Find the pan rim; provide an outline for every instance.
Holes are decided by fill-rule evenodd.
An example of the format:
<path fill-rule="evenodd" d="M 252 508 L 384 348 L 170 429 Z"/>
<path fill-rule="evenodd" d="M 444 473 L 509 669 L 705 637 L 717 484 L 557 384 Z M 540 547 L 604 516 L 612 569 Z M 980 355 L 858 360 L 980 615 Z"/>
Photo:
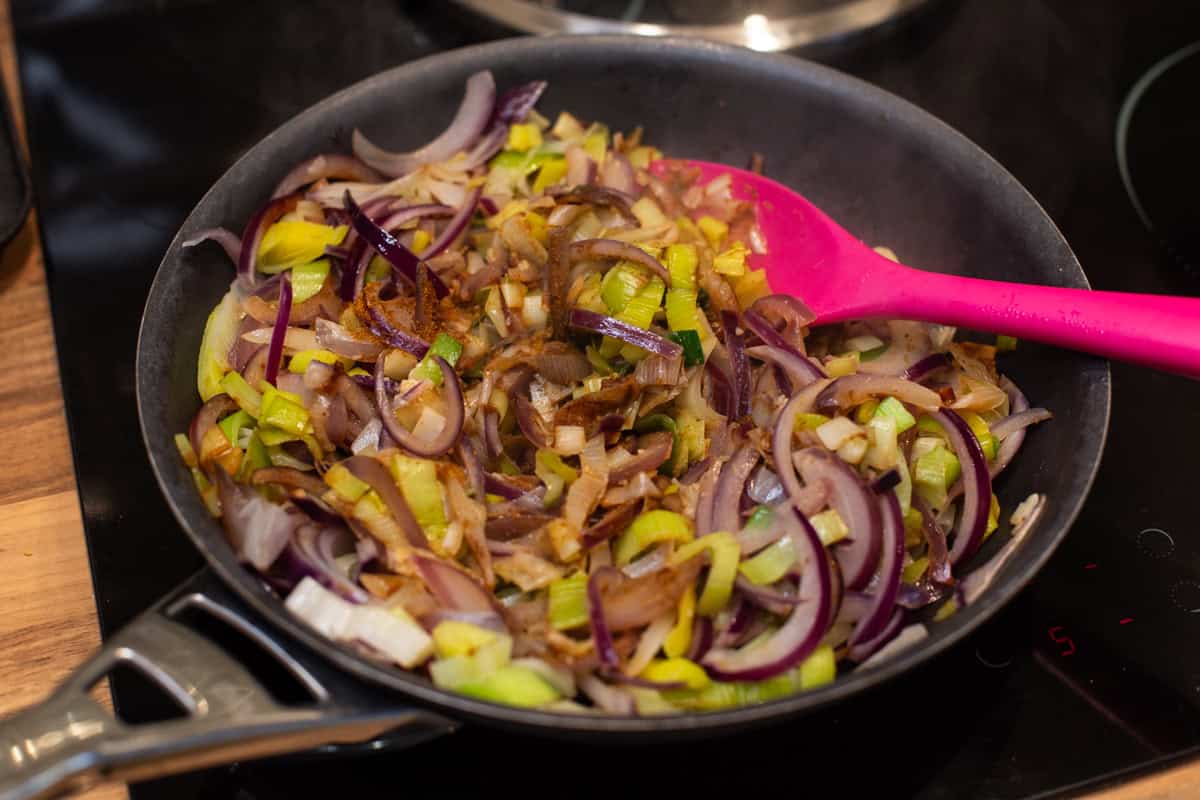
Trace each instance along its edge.
<path fill-rule="evenodd" d="M 481 701 L 436 688 L 424 678 L 374 663 L 328 641 L 289 614 L 280 601 L 265 593 L 257 579 L 229 558 L 222 559 L 208 548 L 170 488 L 166 443 L 153 440 L 147 426 L 150 381 L 144 365 L 148 316 L 188 225 L 186 220 L 168 247 L 156 271 L 139 328 L 135 373 L 138 422 L 157 483 L 176 519 L 220 578 L 275 628 L 353 676 L 398 693 L 398 697 L 448 712 L 452 716 L 491 725 L 546 730 L 637 735 L 710 731 L 775 722 L 825 708 L 859 692 L 871 691 L 952 648 L 1006 605 L 1038 574 L 1073 526 L 1091 490 L 1102 459 L 1111 413 L 1111 370 L 1106 360 L 1092 360 L 1103 367 L 1094 381 L 1092 400 L 1103 408 L 1099 436 L 1093 439 L 1089 470 L 1055 530 L 1042 532 L 1046 544 L 1025 572 L 993 585 L 977 602 L 937 625 L 927 640 L 874 668 L 850 673 L 823 687 L 751 707 L 653 717 L 622 717 L 607 715 L 573 715 L 515 708 Z M 1021 183 L 985 151 L 947 123 L 898 96 L 843 72 L 792 56 L 758 53 L 727 45 L 670 37 L 652 39 L 615 35 L 569 36 L 573 51 L 653 51 L 657 57 L 724 62 L 771 72 L 784 80 L 849 92 L 865 104 L 894 113 L 903 124 L 925 129 L 942 144 L 979 163 L 981 170 L 1045 224 L 1070 256 L 1062 267 L 1068 279 L 1085 288 L 1091 288 L 1081 265 L 1051 217 Z M 406 81 L 427 71 L 552 50 L 567 37 L 521 37 L 465 47 L 430 56 L 380 72 L 333 94 L 297 114 L 264 137 L 235 161 L 199 200 L 187 219 L 204 207 L 233 174 L 291 128 L 340 106 L 349 97 L 395 81 Z"/>

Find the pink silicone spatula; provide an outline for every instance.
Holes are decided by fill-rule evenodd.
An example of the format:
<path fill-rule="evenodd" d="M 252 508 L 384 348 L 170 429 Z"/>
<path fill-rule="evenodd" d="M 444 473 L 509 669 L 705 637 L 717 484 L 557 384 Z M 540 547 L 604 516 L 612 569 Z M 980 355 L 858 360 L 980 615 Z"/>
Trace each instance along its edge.
<path fill-rule="evenodd" d="M 875 253 L 798 193 L 760 175 L 724 165 L 700 161 L 656 162 L 651 169 L 660 176 L 671 162 L 700 168 L 702 183 L 729 173 L 734 198 L 757 201 L 759 223 L 770 252 L 751 263 L 765 270 L 772 291 L 798 296 L 815 314 L 817 323 L 830 323 L 850 319 L 883 318 L 922 320 L 1029 339 L 1200 378 L 1200 299 L 1094 291 L 1002 282 L 928 272 L 897 264 Z"/>

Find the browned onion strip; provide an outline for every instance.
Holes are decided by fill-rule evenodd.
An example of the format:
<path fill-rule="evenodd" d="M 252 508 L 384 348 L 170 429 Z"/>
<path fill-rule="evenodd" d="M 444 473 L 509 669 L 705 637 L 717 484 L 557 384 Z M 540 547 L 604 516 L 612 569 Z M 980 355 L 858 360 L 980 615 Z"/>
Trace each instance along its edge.
<path fill-rule="evenodd" d="M 591 184 L 584 184 L 562 193 L 556 194 L 555 199 L 557 204 L 584 204 L 604 206 L 612 208 L 625 220 L 635 226 L 640 225 L 640 221 L 633 213 L 631 207 L 631 199 L 621 192 L 612 189 Z"/>
<path fill-rule="evenodd" d="M 379 496 L 412 546 L 427 549 L 428 541 L 423 531 L 391 476 L 380 462 L 373 458 L 362 455 L 355 455 L 343 461 L 342 465 L 358 478 L 369 485 Z"/>
<path fill-rule="evenodd" d="M 860 374 L 855 374 L 837 378 L 822 391 L 815 401 L 817 411 L 826 412 L 849 408 L 860 404 L 872 396 L 889 395 L 903 402 L 909 403 L 925 411 L 935 411 L 941 407 L 942 401 L 937 392 L 914 382 L 895 377 Z"/>
<path fill-rule="evenodd" d="M 588 239 L 570 243 L 568 250 L 568 263 L 573 263 L 583 260 L 594 260 L 603 259 L 631 261 L 645 268 L 659 277 L 669 286 L 670 282 L 670 275 L 667 269 L 655 258 L 641 248 L 623 241 L 608 239 Z"/>
<path fill-rule="evenodd" d="M 610 484 L 618 484 L 639 473 L 655 470 L 670 456 L 673 445 L 673 436 L 670 432 L 661 431 L 644 435 L 639 441 L 640 448 L 637 454 L 612 469 L 608 476 Z"/>
<path fill-rule="evenodd" d="M 326 491 L 326 485 L 318 478 L 312 474 L 288 467 L 268 467 L 255 470 L 251 477 L 251 483 L 255 485 L 273 484 L 289 488 L 302 490 L 312 496 L 319 497 Z"/>
<path fill-rule="evenodd" d="M 464 402 L 460 382 L 453 368 L 441 356 L 435 356 L 435 362 L 443 374 L 443 390 L 447 412 L 442 430 L 433 440 L 427 441 L 420 439 L 401 425 L 393 413 L 387 391 L 384 370 L 385 354 L 381 353 L 376 362 L 375 391 L 377 407 L 386 431 L 400 446 L 416 455 L 426 457 L 436 457 L 450 450 L 457 442 L 462 432 L 465 416 Z"/>

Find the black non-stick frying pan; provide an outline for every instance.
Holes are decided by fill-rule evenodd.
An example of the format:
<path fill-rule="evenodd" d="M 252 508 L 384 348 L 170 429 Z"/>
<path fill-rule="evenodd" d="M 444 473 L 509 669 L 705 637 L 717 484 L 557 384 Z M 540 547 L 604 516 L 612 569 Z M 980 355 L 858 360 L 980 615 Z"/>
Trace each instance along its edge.
<path fill-rule="evenodd" d="M 642 124 L 649 140 L 671 155 L 744 165 L 753 151 L 764 153 L 769 175 L 796 188 L 868 243 L 886 243 L 912 264 L 939 271 L 1051 285 L 1088 287 L 1082 270 L 1053 222 L 1011 175 L 957 132 L 906 102 L 845 75 L 799 60 L 690 41 L 583 37 L 511 40 L 442 54 L 377 75 L 318 104 L 275 131 L 240 159 L 201 200 L 166 253 L 147 300 L 137 352 L 137 398 L 149 458 L 174 514 L 212 567 L 121 632 L 46 704 L 0 725 L 0 797 L 32 797 L 106 777 L 137 779 L 227 761 L 388 735 L 391 745 L 419 740 L 467 721 L 559 736 L 634 738 L 711 734 L 793 717 L 881 684 L 953 645 L 991 616 L 1031 579 L 1069 529 L 1090 487 L 1104 444 L 1110 403 L 1110 372 L 1102 360 L 1025 343 L 1004 367 L 1035 403 L 1052 409 L 1056 418 L 1029 435 L 1021 455 L 997 483 L 1001 502 L 1008 508 L 1035 490 L 1049 496 L 1049 510 L 984 596 L 931 630 L 928 639 L 878 666 L 852 672 L 826 687 L 755 707 L 648 719 L 556 714 L 495 705 L 440 690 L 422 677 L 372 662 L 326 640 L 292 617 L 261 580 L 238 564 L 218 522 L 209 516 L 172 444 L 172 434 L 185 430 L 198 407 L 194 370 L 204 320 L 229 285 L 233 271 L 216 248 L 181 251 L 180 242 L 200 229 L 221 225 L 239 228 L 293 164 L 320 152 L 348 148 L 350 130 L 361 126 L 379 143 L 401 150 L 432 138 L 454 113 L 467 75 L 490 68 L 500 87 L 543 77 L 551 83 L 539 107 L 550 116 L 562 109 L 627 130 Z M 133 665 L 159 684 L 187 712 L 183 718 L 141 726 L 124 725 L 88 699 L 86 689 L 117 664 Z M 288 703 L 206 634 L 215 620 L 242 633 L 291 674 L 305 700 Z M 981 564 L 1008 538 L 1003 528 L 975 558 Z"/>

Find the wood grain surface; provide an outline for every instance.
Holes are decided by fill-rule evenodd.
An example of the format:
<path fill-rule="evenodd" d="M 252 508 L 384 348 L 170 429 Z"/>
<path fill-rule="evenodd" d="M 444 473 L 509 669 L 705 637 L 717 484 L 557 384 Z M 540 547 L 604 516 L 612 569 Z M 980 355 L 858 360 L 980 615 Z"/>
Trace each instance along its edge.
<path fill-rule="evenodd" d="M 0 717 L 42 699 L 99 644 L 95 605 L 61 393 L 44 269 L 34 213 L 0 255 L 0 442 L 0 562 Z M 1200 797 L 1200 763 L 1193 762 L 1092 795 L 1097 800 L 1169 800 Z M 24 147 L 24 124 L 8 0 L 0 0 L 0 66 L 8 99 Z M 82 796 L 92 800 L 114 800 L 128 796 L 124 785 L 99 786 Z M 109 704 L 106 687 L 100 686 L 98 696 Z"/>
<path fill-rule="evenodd" d="M 35 214 L 31 215 L 20 232 L 0 255 L 0 440 L 6 442 L 0 453 L 0 643 L 0 717 L 42 699 L 99 645 L 96 611 L 64 413 L 44 270 Z M 24 125 L 8 1 L 0 2 L 0 64 L 8 102 L 24 148 Z M 129 796 L 123 785 L 105 785 L 84 794 L 92 800 L 115 800 Z M 97 688 L 97 698 L 110 705 L 106 684 Z"/>

